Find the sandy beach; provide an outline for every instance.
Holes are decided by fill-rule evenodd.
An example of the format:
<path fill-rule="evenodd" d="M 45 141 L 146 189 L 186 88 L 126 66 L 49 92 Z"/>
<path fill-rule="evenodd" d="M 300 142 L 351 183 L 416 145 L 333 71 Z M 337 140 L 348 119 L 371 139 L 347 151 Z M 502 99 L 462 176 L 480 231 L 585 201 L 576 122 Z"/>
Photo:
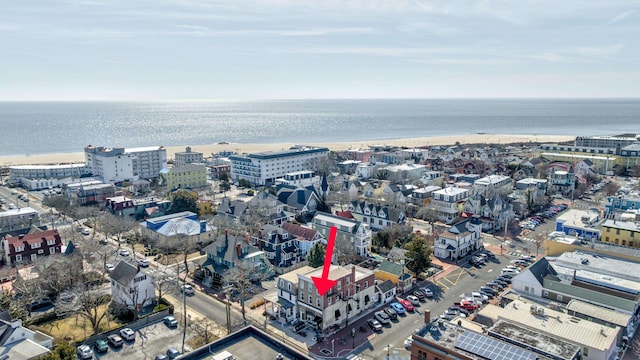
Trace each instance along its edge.
<path fill-rule="evenodd" d="M 344 142 L 305 143 L 305 145 L 325 146 L 332 150 L 342 150 L 364 148 L 374 145 L 407 146 L 405 147 L 463 144 L 500 144 L 529 142 L 544 143 L 554 143 L 574 140 L 575 136 L 545 135 L 475 134 L 471 135 L 465 135 L 430 137 Z M 211 156 L 212 153 L 217 153 L 221 151 L 234 151 L 240 153 L 251 153 L 265 151 L 273 151 L 287 149 L 296 144 L 290 143 L 261 144 L 257 143 L 233 143 L 229 144 L 214 144 L 204 145 L 186 144 L 182 146 L 167 146 L 167 159 L 172 159 L 174 153 L 184 151 L 186 146 L 191 146 L 192 150 L 204 153 L 205 157 Z M 72 153 L 33 154 L 18 156 L 0 156 L 0 165 L 4 166 L 13 165 L 71 163 L 84 161 L 84 153 L 82 148 L 80 151 Z M 107 143 L 102 146 L 109 146 Z"/>

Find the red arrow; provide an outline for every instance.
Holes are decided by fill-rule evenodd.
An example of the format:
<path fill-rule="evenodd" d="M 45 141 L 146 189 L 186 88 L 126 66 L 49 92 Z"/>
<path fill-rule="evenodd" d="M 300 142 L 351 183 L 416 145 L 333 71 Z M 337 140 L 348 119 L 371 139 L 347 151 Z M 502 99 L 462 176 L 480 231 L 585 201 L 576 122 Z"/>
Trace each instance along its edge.
<path fill-rule="evenodd" d="M 338 281 L 329 279 L 328 279 L 331 263 L 332 256 L 337 232 L 337 227 L 333 226 L 329 228 L 330 230 L 325 257 L 324 265 L 321 278 L 315 277 L 311 277 L 317 289 L 318 293 L 322 296 L 332 288 Z"/>

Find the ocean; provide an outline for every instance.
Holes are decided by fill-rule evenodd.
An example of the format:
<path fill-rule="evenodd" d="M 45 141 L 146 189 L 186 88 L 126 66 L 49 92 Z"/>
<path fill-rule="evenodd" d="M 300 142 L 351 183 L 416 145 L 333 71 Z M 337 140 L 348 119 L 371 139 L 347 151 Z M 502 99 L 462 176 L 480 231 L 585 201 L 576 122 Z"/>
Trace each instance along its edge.
<path fill-rule="evenodd" d="M 358 141 L 483 133 L 494 134 L 585 135 L 613 135 L 623 133 L 640 133 L 640 99 L 429 99 L 385 100 L 279 100 L 186 102 L 0 102 L 0 156 L 34 154 L 80 152 L 88 145 L 114 147 L 201 145 L 221 142 L 238 143 L 301 143 Z"/>

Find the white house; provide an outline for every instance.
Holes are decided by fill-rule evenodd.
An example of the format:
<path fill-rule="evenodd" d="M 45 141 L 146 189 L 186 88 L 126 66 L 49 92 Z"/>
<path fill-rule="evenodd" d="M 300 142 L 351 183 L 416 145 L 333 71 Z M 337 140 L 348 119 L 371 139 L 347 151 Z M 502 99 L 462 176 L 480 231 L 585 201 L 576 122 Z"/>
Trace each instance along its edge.
<path fill-rule="evenodd" d="M 501 175 L 491 175 L 475 180 L 473 184 L 474 189 L 475 193 L 479 193 L 486 197 L 491 196 L 497 194 L 507 194 L 511 192 L 513 188 L 513 182 L 511 178 L 507 176 Z"/>
<path fill-rule="evenodd" d="M 433 192 L 433 197 L 432 204 L 436 211 L 437 216 L 439 220 L 444 222 L 447 224 L 451 224 L 459 215 L 462 209 L 462 206 L 469 196 L 469 190 L 456 187 L 447 187 Z"/>
<path fill-rule="evenodd" d="M 112 300 L 117 303 L 125 305 L 130 308 L 135 306 L 139 309 L 152 304 L 155 299 L 155 287 L 153 283 L 153 278 L 149 275 L 142 271 L 137 267 L 125 261 L 120 261 L 110 273 L 110 277 Z"/>
<path fill-rule="evenodd" d="M 434 246 L 434 255 L 439 258 L 457 260 L 482 247 L 482 241 L 481 234 L 482 222 L 479 216 L 475 215 L 470 219 L 465 220 L 454 225 L 445 232 L 441 233 L 436 240 Z"/>

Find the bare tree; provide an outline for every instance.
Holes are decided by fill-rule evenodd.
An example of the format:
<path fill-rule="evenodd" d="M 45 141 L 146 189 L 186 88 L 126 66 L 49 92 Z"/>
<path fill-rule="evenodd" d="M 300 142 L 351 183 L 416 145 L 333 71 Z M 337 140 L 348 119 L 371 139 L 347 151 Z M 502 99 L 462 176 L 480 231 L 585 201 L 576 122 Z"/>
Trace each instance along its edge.
<path fill-rule="evenodd" d="M 121 245 L 121 240 L 124 234 L 136 228 L 138 224 L 131 220 L 126 218 L 122 218 L 109 213 L 104 212 L 98 219 L 98 221 L 100 228 L 105 234 L 108 238 L 112 237 L 112 236 L 116 238 L 118 245 L 118 250 Z"/>
<path fill-rule="evenodd" d="M 81 317 L 90 323 L 94 334 L 100 332 L 102 322 L 107 315 L 107 310 L 102 308 L 111 302 L 110 295 L 104 293 L 99 285 L 105 281 L 101 274 L 94 272 L 87 272 L 81 274 L 80 278 L 74 279 L 73 285 L 66 292 L 73 295 L 73 300 L 63 298 L 59 298 L 56 302 L 56 312 L 60 315 L 66 315 L 73 314 Z"/>
<path fill-rule="evenodd" d="M 195 332 L 199 339 L 201 344 L 207 344 L 219 338 L 216 331 L 218 328 L 217 324 L 207 318 L 199 318 L 191 323 L 191 329 Z"/>

